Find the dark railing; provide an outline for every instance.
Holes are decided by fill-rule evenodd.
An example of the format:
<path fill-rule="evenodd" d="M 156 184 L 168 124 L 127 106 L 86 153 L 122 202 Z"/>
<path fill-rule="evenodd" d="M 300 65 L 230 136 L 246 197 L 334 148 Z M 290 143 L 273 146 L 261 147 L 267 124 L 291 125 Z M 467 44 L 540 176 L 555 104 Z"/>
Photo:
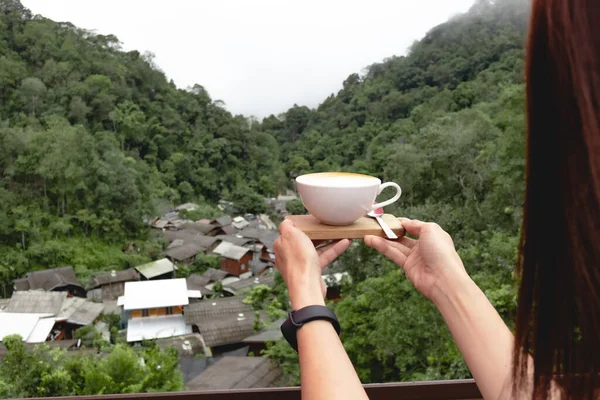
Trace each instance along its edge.
<path fill-rule="evenodd" d="M 372 384 L 364 385 L 370 400 L 480 400 L 482 396 L 473 380 L 454 380 L 450 381 L 435 381 L 400 383 Z M 300 390 L 297 386 L 290 388 L 275 388 L 189 392 L 128 394 L 116 395 L 88 396 L 42 398 L 46 400 L 115 400 L 138 399 L 165 400 L 300 400 Z"/>

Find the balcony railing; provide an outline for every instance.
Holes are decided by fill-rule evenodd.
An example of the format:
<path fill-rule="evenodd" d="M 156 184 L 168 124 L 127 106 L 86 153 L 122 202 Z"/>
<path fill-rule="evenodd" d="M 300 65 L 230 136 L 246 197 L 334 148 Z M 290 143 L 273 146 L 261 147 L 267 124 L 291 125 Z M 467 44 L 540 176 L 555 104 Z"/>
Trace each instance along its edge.
<path fill-rule="evenodd" d="M 370 400 L 481 400 L 482 396 L 473 380 L 454 380 L 450 381 L 435 381 L 400 383 L 372 384 L 364 385 Z M 46 400 L 114 400 L 137 399 L 166 400 L 301 400 L 300 390 L 297 386 L 290 388 L 275 388 L 189 392 L 128 394 L 116 395 L 88 396 L 44 398 Z"/>

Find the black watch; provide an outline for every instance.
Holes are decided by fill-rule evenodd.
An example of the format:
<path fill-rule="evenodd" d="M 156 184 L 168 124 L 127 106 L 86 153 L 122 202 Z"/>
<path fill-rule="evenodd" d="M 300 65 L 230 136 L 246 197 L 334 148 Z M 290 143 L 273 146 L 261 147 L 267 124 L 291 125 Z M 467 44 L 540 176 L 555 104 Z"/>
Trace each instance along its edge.
<path fill-rule="evenodd" d="M 296 334 L 297 329 L 304 325 L 305 323 L 316 320 L 326 320 L 331 322 L 338 335 L 341 333 L 341 328 L 338 320 L 334 312 L 330 309 L 324 306 L 313 305 L 315 306 L 308 306 L 296 311 L 293 311 L 288 314 L 288 318 L 281 326 L 281 330 L 284 337 L 291 346 L 297 353 L 298 349 L 298 346 Z"/>

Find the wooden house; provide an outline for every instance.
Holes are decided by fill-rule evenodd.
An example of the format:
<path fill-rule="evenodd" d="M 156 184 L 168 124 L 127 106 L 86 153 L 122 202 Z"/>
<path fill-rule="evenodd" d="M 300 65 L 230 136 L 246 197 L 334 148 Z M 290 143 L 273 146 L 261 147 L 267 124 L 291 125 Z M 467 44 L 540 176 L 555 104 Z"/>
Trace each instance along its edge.
<path fill-rule="evenodd" d="M 110 300 L 115 300 L 124 294 L 124 286 L 126 282 L 132 281 L 136 281 L 140 279 L 139 274 L 135 269 L 131 268 L 123 271 L 114 271 L 98 274 L 93 277 L 87 295 L 88 299 L 99 301 Z"/>
<path fill-rule="evenodd" d="M 175 279 L 129 282 L 125 283 L 125 294 L 119 298 L 118 303 L 122 307 L 121 322 L 127 330 L 127 341 L 132 342 L 183 335 L 191 333 L 191 326 L 184 321 L 183 314 L 183 307 L 189 304 L 190 297 L 195 298 L 201 297 L 201 292 L 192 290 L 188 290 L 185 278 Z"/>
<path fill-rule="evenodd" d="M 254 258 L 251 250 L 245 247 L 238 246 L 224 241 L 216 247 L 213 252 L 220 255 L 222 257 L 220 263 L 221 269 L 234 276 L 239 276 L 250 271 L 250 261 Z"/>
<path fill-rule="evenodd" d="M 46 270 L 30 272 L 26 274 L 25 278 L 14 280 L 14 287 L 16 291 L 42 290 L 47 292 L 54 291 L 67 292 L 69 296 L 73 296 L 86 297 L 86 291 L 84 287 L 77 278 L 71 266 L 65 266 Z"/>

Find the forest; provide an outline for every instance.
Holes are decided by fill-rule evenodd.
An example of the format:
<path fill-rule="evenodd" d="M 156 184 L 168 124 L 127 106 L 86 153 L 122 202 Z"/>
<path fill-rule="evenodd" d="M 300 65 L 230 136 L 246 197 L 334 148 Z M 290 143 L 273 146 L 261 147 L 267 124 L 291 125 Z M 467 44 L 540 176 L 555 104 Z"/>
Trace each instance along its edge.
<path fill-rule="evenodd" d="M 101 270 L 124 269 L 158 257 L 166 244 L 152 235 L 146 221 L 174 204 L 191 201 L 202 205 L 205 218 L 216 216 L 218 199 L 229 199 L 251 213 L 264 211 L 264 199 L 293 188 L 293 178 L 309 171 L 349 171 L 373 175 L 401 184 L 404 197 L 388 211 L 396 215 L 437 222 L 451 234 L 467 269 L 510 326 L 516 306 L 514 270 L 524 192 L 525 141 L 524 48 L 529 4 L 527 0 L 477 0 L 470 10 L 430 30 L 425 37 L 413 44 L 404 56 L 393 56 L 347 77 L 338 93 L 330 95 L 315 109 L 299 105 L 260 121 L 228 112 L 223 101 L 212 99 L 200 83 L 185 89 L 177 88 L 156 65 L 151 54 L 123 50 L 118 39 L 32 14 L 17 0 L 0 0 L 0 220 L 0 298 L 27 271 L 71 264 L 83 278 Z M 364 383 L 469 377 L 468 371 L 442 319 L 432 304 L 414 290 L 399 269 L 357 241 L 332 269 L 350 272 L 350 279 L 343 284 L 343 300 L 333 305 L 341 322 L 343 342 Z M 297 357 L 286 343 L 275 343 L 266 353 L 285 368 L 287 383 L 298 383 Z M 271 294 L 281 309 L 285 290 L 280 283 Z M 305 212 L 298 202 L 290 204 L 290 212 Z M 130 243 L 137 243 L 138 252 L 122 251 Z"/>

